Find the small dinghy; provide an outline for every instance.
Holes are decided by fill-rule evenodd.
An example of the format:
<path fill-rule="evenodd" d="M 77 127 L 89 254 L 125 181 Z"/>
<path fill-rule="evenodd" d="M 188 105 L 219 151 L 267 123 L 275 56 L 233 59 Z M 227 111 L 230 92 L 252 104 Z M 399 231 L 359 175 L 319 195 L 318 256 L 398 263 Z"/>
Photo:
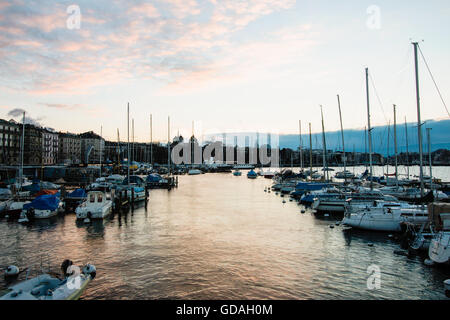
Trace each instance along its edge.
<path fill-rule="evenodd" d="M 86 264 L 80 272 L 80 267 L 74 266 L 71 260 L 65 260 L 61 266 L 62 271 L 64 275 L 64 279 L 60 279 L 44 273 L 38 276 L 15 284 L 9 287 L 7 293 L 0 297 L 0 300 L 78 300 L 91 280 L 95 278 L 96 274 L 96 269 L 94 265 Z"/>
<path fill-rule="evenodd" d="M 241 176 L 242 174 L 242 172 L 238 170 L 237 170 L 233 172 L 233 175 L 236 176 Z"/>

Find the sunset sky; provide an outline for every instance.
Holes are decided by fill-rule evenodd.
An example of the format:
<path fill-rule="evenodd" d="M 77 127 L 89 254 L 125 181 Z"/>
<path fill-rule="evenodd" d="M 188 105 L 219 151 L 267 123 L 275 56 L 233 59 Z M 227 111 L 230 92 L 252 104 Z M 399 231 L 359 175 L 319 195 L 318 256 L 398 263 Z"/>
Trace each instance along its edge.
<path fill-rule="evenodd" d="M 383 125 L 393 118 L 392 103 L 397 104 L 399 121 L 416 122 L 413 52 L 412 40 L 418 41 L 445 100 L 449 100 L 450 76 L 450 4 L 448 0 L 417 1 L 355 0 L 351 1 L 259 0 L 188 0 L 130 1 L 98 0 L 94 1 L 0 0 L 0 119 L 16 118 L 13 109 L 25 109 L 29 117 L 44 126 L 77 133 L 92 130 L 99 133 L 102 125 L 105 138 L 116 141 L 116 129 L 120 130 L 121 140 L 126 140 L 126 104 L 130 101 L 131 118 L 135 119 L 136 141 L 149 141 L 149 115 L 153 114 L 155 140 L 167 140 L 167 115 L 172 119 L 172 138 L 179 129 L 182 135 L 190 135 L 192 121 L 196 121 L 196 133 L 251 131 L 290 133 L 298 133 L 298 120 L 302 120 L 306 134 L 307 123 L 311 121 L 314 133 L 321 130 L 319 105 L 323 105 L 326 131 L 340 129 L 336 95 L 340 93 L 344 128 L 363 128 L 367 123 L 364 68 L 369 67 L 378 98 L 371 83 L 372 120 L 374 125 Z M 449 119 L 448 114 L 420 57 L 422 119 Z M 73 11 L 67 12 L 69 5 L 78 5 L 81 13 L 80 28 L 68 28 L 67 20 L 73 18 Z"/>

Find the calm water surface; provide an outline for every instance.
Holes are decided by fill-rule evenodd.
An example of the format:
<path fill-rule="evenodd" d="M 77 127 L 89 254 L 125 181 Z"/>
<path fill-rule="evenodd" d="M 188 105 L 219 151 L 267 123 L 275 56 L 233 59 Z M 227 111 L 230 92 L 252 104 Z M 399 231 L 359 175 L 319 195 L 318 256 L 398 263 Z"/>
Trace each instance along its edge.
<path fill-rule="evenodd" d="M 29 226 L 0 221 L 0 266 L 15 264 L 22 267 L 33 265 L 38 268 L 42 260 L 56 269 L 66 257 L 78 264 L 93 263 L 97 268 L 97 276 L 85 293 L 82 299 L 392 299 L 446 299 L 442 282 L 450 277 L 449 268 L 431 268 L 424 265 L 421 258 L 398 255 L 393 252 L 401 247 L 386 234 L 359 232 L 344 232 L 341 227 L 329 228 L 336 221 L 332 218 L 317 218 L 308 211 L 302 215 L 301 208 L 296 202 L 281 203 L 283 199 L 273 193 L 264 192 L 265 187 L 271 185 L 271 181 L 261 178 L 250 180 L 245 176 L 235 177 L 230 174 L 206 174 L 197 176 L 180 176 L 179 188 L 171 191 L 152 190 L 147 210 L 143 206 L 130 213 L 87 225 L 76 223 L 75 214 L 70 214 L 47 221 L 40 221 Z M 367 267 L 374 264 L 381 268 L 381 290 L 367 290 Z"/>

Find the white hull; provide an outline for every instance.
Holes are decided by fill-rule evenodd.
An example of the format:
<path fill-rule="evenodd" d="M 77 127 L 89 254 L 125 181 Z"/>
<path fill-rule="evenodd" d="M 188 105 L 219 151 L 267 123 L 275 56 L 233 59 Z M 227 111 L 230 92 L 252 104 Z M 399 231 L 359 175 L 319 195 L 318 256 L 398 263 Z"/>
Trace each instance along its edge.
<path fill-rule="evenodd" d="M 89 215 L 91 219 L 103 219 L 110 215 L 112 211 L 112 202 L 109 202 L 104 204 L 106 205 L 93 208 L 95 207 L 78 207 L 76 210 L 76 215 L 77 219 L 83 219 L 88 218 Z"/>
<path fill-rule="evenodd" d="M 401 231 L 401 224 L 404 222 L 409 222 L 419 224 L 426 222 L 428 218 L 425 211 L 416 210 L 413 214 L 409 211 L 401 212 L 402 209 L 395 209 L 395 212 L 391 212 L 383 210 L 375 210 L 361 211 L 357 213 L 346 213 L 342 221 L 343 224 L 359 229 L 390 232 L 397 232 Z"/>
<path fill-rule="evenodd" d="M 436 263 L 450 263 L 450 232 L 448 231 L 446 232 L 440 232 L 431 240 L 428 253 L 431 260 Z"/>

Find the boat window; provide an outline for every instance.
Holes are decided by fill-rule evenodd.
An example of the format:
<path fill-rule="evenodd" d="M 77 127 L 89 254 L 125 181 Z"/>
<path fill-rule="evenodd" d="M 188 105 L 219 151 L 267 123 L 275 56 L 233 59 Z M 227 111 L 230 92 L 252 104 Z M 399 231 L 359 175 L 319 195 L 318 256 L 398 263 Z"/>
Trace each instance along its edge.
<path fill-rule="evenodd" d="M 93 203 L 95 202 L 95 196 L 96 195 L 92 194 L 90 196 L 90 202 Z"/>
<path fill-rule="evenodd" d="M 98 194 L 97 198 L 98 202 L 102 202 L 103 198 L 102 194 Z"/>

